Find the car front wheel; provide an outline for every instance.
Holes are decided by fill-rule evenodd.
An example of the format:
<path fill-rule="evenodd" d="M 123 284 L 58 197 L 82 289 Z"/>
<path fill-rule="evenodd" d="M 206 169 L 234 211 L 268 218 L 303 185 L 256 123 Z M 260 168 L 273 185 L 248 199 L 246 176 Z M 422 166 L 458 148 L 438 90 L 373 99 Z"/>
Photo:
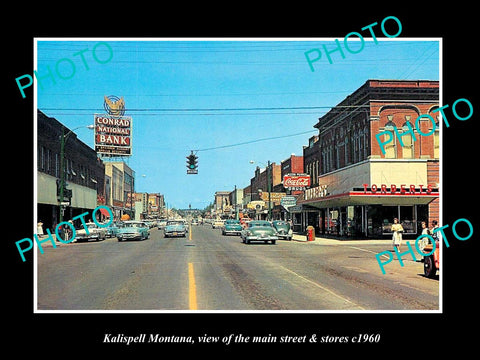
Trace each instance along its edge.
<path fill-rule="evenodd" d="M 433 256 L 427 256 L 429 257 L 425 257 L 424 266 L 424 275 L 429 278 L 433 278 L 436 274 L 437 268 L 436 270 L 435 262 Z"/>

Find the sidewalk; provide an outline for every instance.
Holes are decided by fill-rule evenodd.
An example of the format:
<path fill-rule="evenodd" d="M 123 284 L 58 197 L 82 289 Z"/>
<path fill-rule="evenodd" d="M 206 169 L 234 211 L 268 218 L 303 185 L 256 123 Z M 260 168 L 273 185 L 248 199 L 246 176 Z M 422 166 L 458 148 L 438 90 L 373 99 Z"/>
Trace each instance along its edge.
<path fill-rule="evenodd" d="M 44 248 L 53 247 L 53 244 L 48 234 L 44 234 L 46 235 L 37 235 L 40 243 L 40 246 L 35 240 L 34 242 L 37 247 L 41 247 L 42 249 Z M 64 246 L 72 245 L 70 244 L 76 243 L 76 239 L 72 242 L 67 243 L 61 242 L 56 239 L 56 235 L 54 232 L 51 237 L 54 239 L 56 248 L 57 247 Z"/>
<path fill-rule="evenodd" d="M 306 235 L 294 234 L 292 240 L 294 241 L 307 243 L 311 244 L 322 245 L 340 245 L 344 244 L 353 245 L 358 245 L 384 244 L 391 245 L 393 240 L 389 239 L 351 239 L 347 238 L 341 239 L 336 239 L 319 237 L 315 237 L 315 241 L 307 241 Z"/>

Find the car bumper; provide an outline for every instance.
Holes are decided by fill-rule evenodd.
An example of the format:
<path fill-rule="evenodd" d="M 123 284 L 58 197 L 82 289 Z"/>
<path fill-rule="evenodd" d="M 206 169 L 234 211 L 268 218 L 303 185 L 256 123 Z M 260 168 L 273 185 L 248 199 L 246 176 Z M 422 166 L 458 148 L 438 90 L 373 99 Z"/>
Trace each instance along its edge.
<path fill-rule="evenodd" d="M 246 236 L 246 240 L 252 240 L 265 241 L 278 240 L 278 237 L 276 236 L 263 236 L 249 235 L 251 236 Z"/>
<path fill-rule="evenodd" d="M 241 234 L 241 230 L 231 230 L 225 229 L 222 231 L 226 234 L 240 235 Z"/>
<path fill-rule="evenodd" d="M 142 237 L 142 235 L 137 233 L 124 233 L 120 234 L 117 234 L 117 238 L 120 239 L 141 239 Z"/>
<path fill-rule="evenodd" d="M 167 236 L 175 237 L 176 236 L 182 237 L 186 236 L 186 231 L 173 231 L 171 232 L 164 232 L 164 235 Z"/>
<path fill-rule="evenodd" d="M 83 241 L 81 240 L 99 239 L 99 234 L 95 234 L 85 235 L 80 234 L 75 236 L 75 240 L 77 240 Z"/>

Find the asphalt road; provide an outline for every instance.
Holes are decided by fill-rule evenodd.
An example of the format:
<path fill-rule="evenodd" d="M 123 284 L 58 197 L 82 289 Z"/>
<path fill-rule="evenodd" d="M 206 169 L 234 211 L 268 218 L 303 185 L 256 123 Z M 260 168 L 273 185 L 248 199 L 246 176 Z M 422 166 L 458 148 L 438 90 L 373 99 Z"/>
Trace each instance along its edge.
<path fill-rule="evenodd" d="M 385 241 L 329 241 L 312 243 L 279 240 L 275 245 L 259 243 L 243 244 L 239 236 L 222 236 L 220 229 L 213 229 L 208 225 L 192 226 L 191 238 L 164 238 L 162 230 L 152 229 L 148 240 L 119 242 L 114 238 L 98 242 L 62 244 L 56 248 L 47 247 L 44 254 L 37 253 L 37 310 L 277 310 L 439 310 L 439 280 L 423 277 L 423 263 L 412 261 L 409 255 L 404 256 L 404 268 L 396 261 L 385 266 L 387 274 L 383 275 L 375 258 L 375 254 L 391 248 Z"/>

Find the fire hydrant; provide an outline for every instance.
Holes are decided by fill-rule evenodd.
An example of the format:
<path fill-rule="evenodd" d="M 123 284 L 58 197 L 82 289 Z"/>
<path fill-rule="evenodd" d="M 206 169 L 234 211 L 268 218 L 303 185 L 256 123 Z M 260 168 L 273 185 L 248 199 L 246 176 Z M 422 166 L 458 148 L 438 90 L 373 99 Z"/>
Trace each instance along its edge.
<path fill-rule="evenodd" d="M 314 241 L 315 239 L 315 231 L 313 226 L 308 226 L 307 229 L 307 241 Z"/>

